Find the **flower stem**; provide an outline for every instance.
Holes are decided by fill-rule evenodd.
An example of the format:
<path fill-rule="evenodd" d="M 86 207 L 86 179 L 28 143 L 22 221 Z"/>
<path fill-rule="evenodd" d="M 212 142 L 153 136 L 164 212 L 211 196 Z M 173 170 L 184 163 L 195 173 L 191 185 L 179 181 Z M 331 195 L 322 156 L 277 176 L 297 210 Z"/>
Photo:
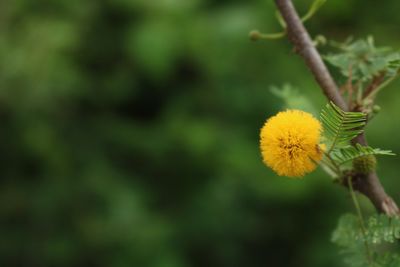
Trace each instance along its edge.
<path fill-rule="evenodd" d="M 324 154 L 331 164 L 331 168 L 335 171 L 339 178 L 340 177 L 342 176 L 342 172 L 340 168 L 330 155 L 329 152 L 325 152 L 324 150 Z"/>

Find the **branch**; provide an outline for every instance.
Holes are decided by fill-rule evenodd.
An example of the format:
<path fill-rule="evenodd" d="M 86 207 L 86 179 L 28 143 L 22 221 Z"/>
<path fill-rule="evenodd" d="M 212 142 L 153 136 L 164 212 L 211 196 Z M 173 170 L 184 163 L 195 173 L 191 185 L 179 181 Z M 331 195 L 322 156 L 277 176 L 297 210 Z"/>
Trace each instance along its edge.
<path fill-rule="evenodd" d="M 295 9 L 291 0 L 275 0 L 277 7 L 286 23 L 288 36 L 295 48 L 295 51 L 301 56 L 312 73 L 315 79 L 328 99 L 333 102 L 342 109 L 346 111 L 349 109 L 342 96 L 339 91 L 337 86 L 324 63 L 320 55 L 316 49 L 296 10 Z M 375 172 L 368 174 L 358 174 L 354 184 L 354 188 L 368 197 L 378 211 L 386 214 L 390 216 L 399 214 L 399 210 L 395 202 L 386 193 Z M 367 143 L 363 133 L 354 139 L 352 143 L 358 143 L 365 146 Z"/>
<path fill-rule="evenodd" d="M 304 60 L 317 82 L 319 84 L 327 98 L 332 101 L 343 110 L 347 111 L 348 108 L 343 98 L 339 92 L 338 88 L 327 68 L 322 60 L 302 22 L 290 0 L 275 0 L 277 6 L 282 16 L 286 23 L 287 27 L 288 36 L 295 48 L 295 50 Z"/>

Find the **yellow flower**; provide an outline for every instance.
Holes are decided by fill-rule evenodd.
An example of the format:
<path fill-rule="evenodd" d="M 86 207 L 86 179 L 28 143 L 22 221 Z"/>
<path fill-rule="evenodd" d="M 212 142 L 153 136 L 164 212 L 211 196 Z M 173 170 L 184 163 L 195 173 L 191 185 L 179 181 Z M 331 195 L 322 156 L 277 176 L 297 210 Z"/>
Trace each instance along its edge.
<path fill-rule="evenodd" d="M 301 177 L 308 173 L 313 171 L 316 167 L 315 163 L 320 161 L 322 157 L 322 149 L 319 145 L 322 127 L 319 121 L 310 114 L 299 110 L 287 110 L 269 118 L 261 130 L 260 135 L 260 147 L 264 163 L 275 171 L 279 175 L 293 177 Z"/>

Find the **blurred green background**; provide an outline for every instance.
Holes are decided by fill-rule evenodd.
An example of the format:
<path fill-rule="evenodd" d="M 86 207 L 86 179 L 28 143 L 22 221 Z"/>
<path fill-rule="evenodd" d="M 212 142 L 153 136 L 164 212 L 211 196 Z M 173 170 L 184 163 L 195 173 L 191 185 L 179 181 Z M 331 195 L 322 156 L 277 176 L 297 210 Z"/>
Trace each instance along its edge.
<path fill-rule="evenodd" d="M 340 214 L 353 210 L 345 189 L 333 185 L 321 169 L 301 180 L 292 180 L 277 176 L 262 164 L 258 146 L 259 130 L 266 118 L 281 110 L 284 102 L 270 93 L 269 86 L 290 82 L 313 101 L 317 110 L 326 102 L 300 58 L 293 54 L 287 40 L 250 42 L 246 34 L 255 28 L 265 32 L 279 31 L 272 0 L 214 0 L 1 0 L 0 5 L 0 249 L 0 266 L 145 267 L 343 266 L 338 250 L 329 240 Z M 361 38 L 373 33 L 377 44 L 399 48 L 400 2 L 393 0 L 382 2 L 371 0 L 330 0 L 307 25 L 312 35 L 323 34 L 330 39 L 343 40 L 349 35 Z M 381 94 L 378 102 L 384 109 L 368 128 L 368 137 L 372 146 L 391 149 L 400 154 L 400 143 L 396 138 L 400 129 L 398 82 Z M 388 191 L 399 202 L 398 156 L 380 161 L 379 172 Z M 312 0 L 295 0 L 296 5 L 303 14 Z M 371 204 L 364 200 L 364 207 L 372 212 Z"/>

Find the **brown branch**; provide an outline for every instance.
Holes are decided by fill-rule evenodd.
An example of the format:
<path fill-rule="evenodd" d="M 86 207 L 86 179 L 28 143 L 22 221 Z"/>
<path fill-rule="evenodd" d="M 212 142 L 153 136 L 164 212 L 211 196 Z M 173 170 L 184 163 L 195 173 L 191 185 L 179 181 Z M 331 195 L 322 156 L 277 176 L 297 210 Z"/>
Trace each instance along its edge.
<path fill-rule="evenodd" d="M 347 106 L 343 98 L 339 92 L 337 86 L 324 63 L 321 57 L 315 47 L 309 35 L 301 21 L 291 1 L 289 0 L 275 0 L 277 6 L 287 26 L 288 37 L 293 44 L 297 53 L 301 56 L 312 73 L 318 84 L 319 84 L 327 98 L 332 101 L 343 110 L 348 110 Z"/>
<path fill-rule="evenodd" d="M 349 109 L 342 96 L 339 91 L 337 86 L 324 63 L 319 53 L 316 49 L 296 10 L 295 9 L 291 0 L 274 0 L 287 26 L 287 32 L 290 40 L 298 53 L 303 59 L 326 96 L 328 100 L 332 101 L 341 108 L 346 111 Z M 395 202 L 386 193 L 375 172 L 373 172 L 367 175 L 359 174 L 357 175 L 358 179 L 354 186 L 356 190 L 362 193 L 369 198 L 379 212 L 382 212 L 388 215 L 394 215 L 399 213 L 399 210 Z M 362 145 L 367 145 L 364 133 L 353 139 L 353 143 L 358 143 Z"/>

